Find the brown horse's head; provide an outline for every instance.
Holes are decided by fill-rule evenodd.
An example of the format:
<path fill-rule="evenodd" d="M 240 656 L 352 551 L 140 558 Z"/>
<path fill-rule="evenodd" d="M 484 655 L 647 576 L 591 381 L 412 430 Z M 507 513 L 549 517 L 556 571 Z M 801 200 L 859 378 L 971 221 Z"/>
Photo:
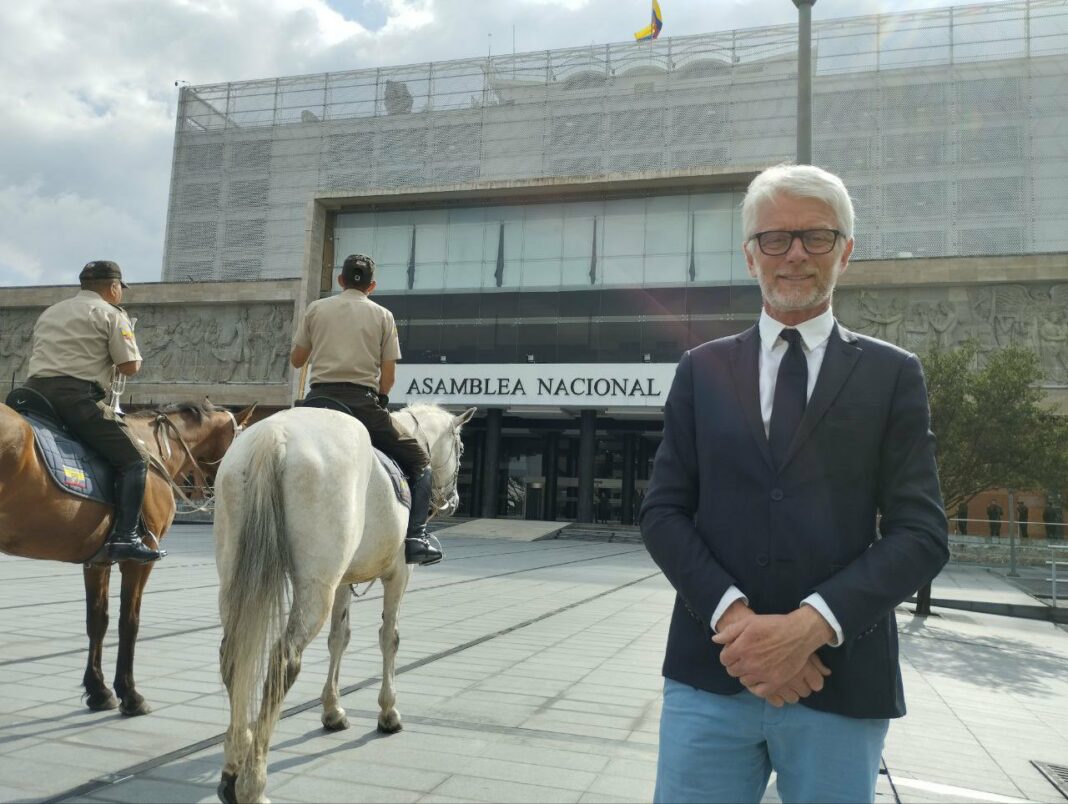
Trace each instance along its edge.
<path fill-rule="evenodd" d="M 139 424 L 152 432 L 146 442 L 155 450 L 174 478 L 193 475 L 197 486 L 207 485 L 227 450 L 244 427 L 256 406 L 255 404 L 235 414 L 224 408 L 216 406 L 206 398 L 200 403 L 175 403 L 159 409 L 138 412 L 127 418 L 131 424 Z"/>

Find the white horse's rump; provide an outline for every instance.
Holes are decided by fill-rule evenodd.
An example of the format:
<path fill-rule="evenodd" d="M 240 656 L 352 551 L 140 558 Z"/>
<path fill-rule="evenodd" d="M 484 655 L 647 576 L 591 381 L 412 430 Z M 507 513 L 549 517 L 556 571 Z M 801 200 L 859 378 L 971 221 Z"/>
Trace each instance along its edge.
<path fill-rule="evenodd" d="M 220 665 L 230 698 L 231 718 L 225 745 L 226 762 L 218 794 L 225 801 L 262 801 L 266 782 L 266 754 L 283 698 L 299 673 L 302 652 L 331 614 L 329 673 L 322 693 L 324 726 L 330 730 L 348 726 L 338 695 L 339 661 L 349 638 L 349 584 L 381 577 L 385 603 L 379 643 L 384 657 L 378 729 L 393 733 L 402 727 L 395 705 L 394 669 L 398 640 L 397 613 L 409 576 L 402 546 L 409 512 L 397 502 L 390 479 L 373 454 L 367 429 L 354 418 L 331 410 L 298 408 L 281 412 L 254 425 L 234 443 L 221 464 L 216 481 L 215 539 L 220 586 L 219 603 L 223 626 Z M 474 408 L 456 417 L 435 406 L 418 405 L 398 413 L 400 423 L 430 448 L 436 507 L 443 511 L 455 507 L 460 427 L 474 415 Z"/>

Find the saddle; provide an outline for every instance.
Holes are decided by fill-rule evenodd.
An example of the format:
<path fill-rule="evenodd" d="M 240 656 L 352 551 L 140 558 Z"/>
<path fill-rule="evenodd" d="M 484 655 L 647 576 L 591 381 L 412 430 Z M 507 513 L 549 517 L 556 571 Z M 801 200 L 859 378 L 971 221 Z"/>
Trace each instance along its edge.
<path fill-rule="evenodd" d="M 20 387 L 11 391 L 5 400 L 6 404 L 25 418 L 32 429 L 38 454 L 50 477 L 63 490 L 76 496 L 114 506 L 114 469 L 99 454 L 76 439 L 62 423 L 51 404 L 44 396 L 30 388 Z"/>
<path fill-rule="evenodd" d="M 390 456 L 376 448 L 372 447 L 375 455 L 391 480 L 396 498 L 405 508 L 411 509 L 411 492 L 409 483 L 406 475 L 397 462 Z M 339 400 L 323 395 L 314 395 L 295 402 L 295 407 L 319 408 L 337 411 L 355 417 L 350 408 Z"/>

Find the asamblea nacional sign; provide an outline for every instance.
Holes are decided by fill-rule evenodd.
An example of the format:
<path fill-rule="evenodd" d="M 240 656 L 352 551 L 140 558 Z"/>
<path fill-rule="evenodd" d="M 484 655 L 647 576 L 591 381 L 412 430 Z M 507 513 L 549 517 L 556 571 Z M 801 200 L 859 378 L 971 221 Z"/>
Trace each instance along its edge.
<path fill-rule="evenodd" d="M 390 396 L 391 401 L 399 403 L 432 402 L 443 404 L 466 404 L 499 407 L 507 406 L 662 407 L 673 379 L 676 367 L 674 363 L 608 364 L 587 365 L 579 364 L 402 364 L 397 365 L 397 379 Z"/>

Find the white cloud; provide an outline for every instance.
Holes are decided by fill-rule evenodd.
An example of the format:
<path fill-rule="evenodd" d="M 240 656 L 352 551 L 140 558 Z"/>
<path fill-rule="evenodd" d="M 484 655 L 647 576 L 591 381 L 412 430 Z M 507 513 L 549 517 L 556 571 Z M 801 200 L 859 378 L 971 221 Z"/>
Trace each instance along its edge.
<path fill-rule="evenodd" d="M 362 0 L 385 16 L 385 24 L 373 32 L 339 12 L 328 0 L 37 0 L 0 3 L 0 128 L 5 134 L 0 164 L 0 282 L 68 282 L 74 267 L 107 252 L 142 280 L 159 278 L 165 222 L 178 80 L 201 84 L 482 56 L 491 40 L 494 53 L 511 51 L 513 25 L 520 52 L 625 41 L 647 21 L 649 0 L 500 0 L 475 5 L 468 0 Z M 793 21 L 797 13 L 789 0 L 718 0 L 714 2 L 662 1 L 666 37 Z M 945 5 L 948 0 L 821 0 L 814 13 L 817 19 Z"/>
<path fill-rule="evenodd" d="M 0 184 L 0 219 L 3 223 L 0 233 L 0 285 L 41 284 L 74 284 L 83 264 L 93 259 L 113 259 L 120 264 L 126 277 L 138 281 L 158 281 L 160 273 L 160 248 L 155 229 L 125 209 L 114 207 L 95 198 L 86 198 L 70 192 L 50 193 L 38 179 L 21 184 Z"/>

